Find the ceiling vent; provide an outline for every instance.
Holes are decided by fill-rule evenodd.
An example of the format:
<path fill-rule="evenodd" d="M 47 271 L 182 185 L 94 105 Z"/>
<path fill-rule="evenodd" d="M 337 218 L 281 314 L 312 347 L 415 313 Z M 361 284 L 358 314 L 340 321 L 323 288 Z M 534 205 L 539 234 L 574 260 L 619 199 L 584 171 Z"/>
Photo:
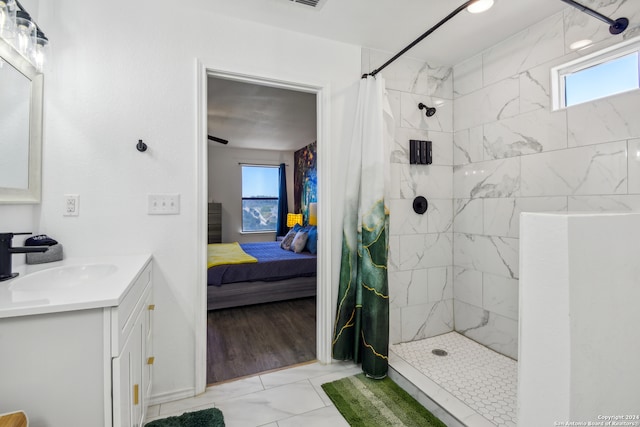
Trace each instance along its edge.
<path fill-rule="evenodd" d="M 326 2 L 326 0 L 290 0 L 291 2 L 303 5 L 309 6 L 318 10 L 321 9 Z"/>

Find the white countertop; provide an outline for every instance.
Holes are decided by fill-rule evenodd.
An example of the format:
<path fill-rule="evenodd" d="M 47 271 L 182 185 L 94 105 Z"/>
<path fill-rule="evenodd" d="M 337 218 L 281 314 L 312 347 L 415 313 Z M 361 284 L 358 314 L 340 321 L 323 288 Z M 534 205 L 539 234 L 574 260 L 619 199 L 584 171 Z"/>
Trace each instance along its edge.
<path fill-rule="evenodd" d="M 12 271 L 20 273 L 18 277 L 7 281 L 0 282 L 0 319 L 3 318 L 50 313 L 118 306 L 139 275 L 151 259 L 151 255 L 147 254 L 136 255 L 68 258 L 57 262 L 41 264 L 16 266 Z M 46 285 L 40 290 L 30 290 L 20 289 L 17 281 L 21 278 L 33 273 L 65 266 L 93 265 L 94 264 L 110 264 L 116 267 L 115 271 L 107 276 L 65 289 L 46 289 Z M 46 282 L 45 275 L 42 280 Z"/>

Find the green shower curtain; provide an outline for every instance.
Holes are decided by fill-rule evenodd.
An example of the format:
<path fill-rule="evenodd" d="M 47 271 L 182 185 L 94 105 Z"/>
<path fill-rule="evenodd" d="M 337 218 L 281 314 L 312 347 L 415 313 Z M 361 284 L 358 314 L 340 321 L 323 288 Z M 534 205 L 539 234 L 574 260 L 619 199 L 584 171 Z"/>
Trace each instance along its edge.
<path fill-rule="evenodd" d="M 393 120 L 386 95 L 383 77 L 367 77 L 361 80 L 358 104 L 347 175 L 340 278 L 337 313 L 334 326 L 333 357 L 339 360 L 353 360 L 357 363 L 362 362 L 363 373 L 372 378 L 385 378 L 388 369 L 389 303 L 387 276 L 388 234 L 388 211 L 385 205 L 385 191 L 388 187 L 389 175 L 389 149 L 393 139 Z"/>

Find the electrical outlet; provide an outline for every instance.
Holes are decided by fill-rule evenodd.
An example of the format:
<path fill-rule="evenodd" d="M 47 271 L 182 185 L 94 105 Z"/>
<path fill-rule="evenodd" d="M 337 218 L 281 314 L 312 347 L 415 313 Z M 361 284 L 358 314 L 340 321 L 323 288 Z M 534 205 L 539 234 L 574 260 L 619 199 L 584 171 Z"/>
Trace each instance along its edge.
<path fill-rule="evenodd" d="M 64 194 L 64 211 L 63 216 L 79 216 L 79 194 Z"/>
<path fill-rule="evenodd" d="M 180 213 L 180 194 L 148 194 L 148 215 L 174 215 Z"/>

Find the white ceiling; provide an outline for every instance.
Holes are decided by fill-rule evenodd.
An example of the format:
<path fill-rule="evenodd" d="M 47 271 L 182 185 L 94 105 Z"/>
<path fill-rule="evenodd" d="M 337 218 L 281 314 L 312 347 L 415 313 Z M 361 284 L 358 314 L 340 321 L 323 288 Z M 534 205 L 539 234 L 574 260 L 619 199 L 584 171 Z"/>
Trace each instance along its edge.
<path fill-rule="evenodd" d="M 216 13 L 365 47 L 384 50 L 394 54 L 403 48 L 466 1 L 464 0 L 328 0 L 319 10 L 287 0 L 203 0 L 203 7 L 211 7 Z M 494 6 L 487 12 L 475 15 L 464 11 L 445 24 L 407 53 L 409 56 L 427 60 L 434 65 L 453 65 L 567 7 L 561 0 L 495 0 Z"/>
<path fill-rule="evenodd" d="M 278 150 L 283 151 L 294 151 L 316 141 L 316 94 L 307 93 L 230 80 L 210 77 L 208 81 L 208 134 L 229 141 L 227 146 L 235 148 Z M 210 141 L 216 148 L 222 146 L 220 143 Z"/>
<path fill-rule="evenodd" d="M 465 1 L 425 0 L 328 0 L 318 9 L 286 0 L 190 0 L 200 7 L 210 9 L 216 13 L 347 43 L 389 52 L 391 57 L 450 13 Z M 229 140 L 232 147 L 295 150 L 315 140 L 315 95 L 241 83 L 227 80 L 216 79 L 209 84 L 209 134 Z M 495 5 L 487 12 L 476 15 L 463 11 L 407 52 L 406 56 L 428 61 L 432 65 L 454 65 L 567 7 L 561 0 L 495 0 Z"/>

